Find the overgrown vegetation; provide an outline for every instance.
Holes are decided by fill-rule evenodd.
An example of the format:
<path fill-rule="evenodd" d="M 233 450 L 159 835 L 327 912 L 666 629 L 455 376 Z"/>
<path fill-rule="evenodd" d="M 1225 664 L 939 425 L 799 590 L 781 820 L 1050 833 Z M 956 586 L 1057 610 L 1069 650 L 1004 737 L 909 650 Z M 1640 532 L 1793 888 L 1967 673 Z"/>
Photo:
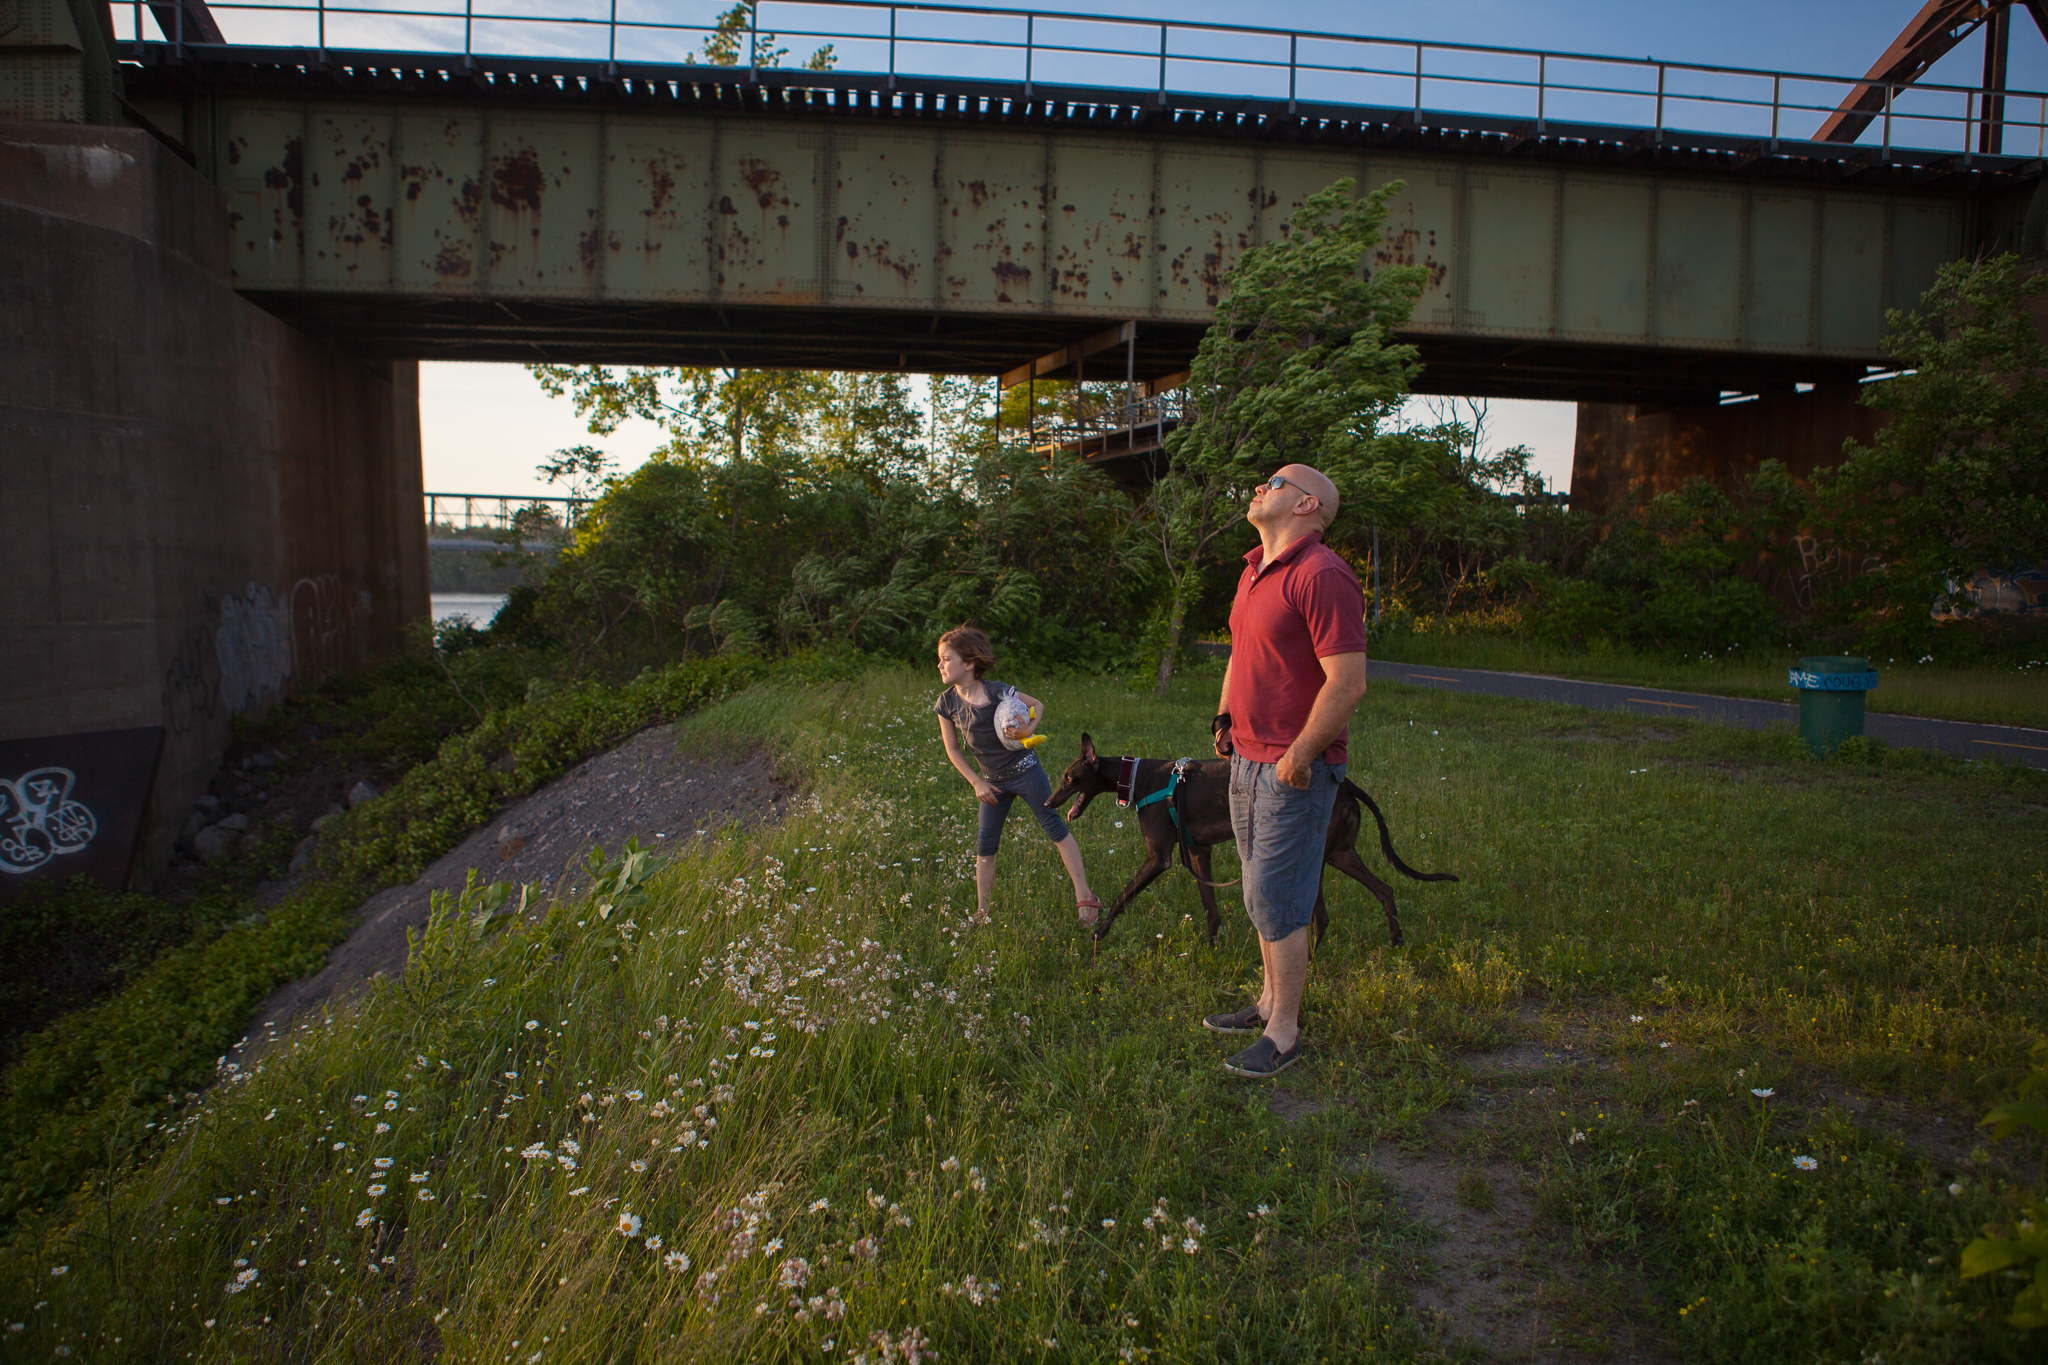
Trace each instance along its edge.
<path fill-rule="evenodd" d="M 1958 1129 L 2014 1091 L 2041 1029 L 2048 882 L 2013 854 L 2045 779 L 1906 753 L 1822 762 L 1771 736 L 1378 687 L 1352 741 L 1405 850 L 1464 879 L 1403 892 L 1409 946 L 1389 949 L 1365 893 L 1333 882 L 1334 928 L 1311 973 L 1306 1020 L 1315 1055 L 1278 1090 L 1231 1081 L 1198 1018 L 1251 989 L 1258 963 L 1242 924 L 1209 949 L 1186 878 L 1161 881 L 1098 949 L 1075 926 L 1056 862 L 1021 843 L 1009 858 L 995 924 L 974 925 L 965 807 L 929 739 L 925 677 L 885 670 L 840 686 L 757 687 L 685 724 L 691 744 L 773 743 L 818 797 L 779 828 L 727 834 L 660 867 L 629 857 L 580 897 L 517 916 L 515 894 L 441 905 L 406 974 L 181 1115 L 141 1169 L 20 1228 L 0 1264 L 0 1302 L 24 1352 L 141 1360 L 434 1354 L 451 1358 L 882 1358 L 1097 1360 L 1441 1360 L 1448 1349 L 1408 1301 L 1433 1252 L 1375 1155 L 1402 1146 L 1512 1162 L 1537 1195 L 1538 1223 L 1512 1271 L 1582 1353 L 1631 1349 L 1726 1361 L 2022 1361 L 2037 1344 L 2012 1323 L 2009 1281 L 1962 1276 L 1963 1246 L 2010 1211 L 2006 1170 L 1992 1154 L 1929 1139 L 1934 1115 Z M 1053 734 L 1151 754 L 1192 751 L 1205 733 L 1209 685 L 1179 684 L 1157 704 L 1116 682 L 1067 678 L 1048 690 Z M 1579 1047 L 1589 1064 L 1507 1075 L 1470 1068 L 1465 1054 L 1529 1036 Z M 1137 862 L 1137 835 L 1100 804 L 1077 830 L 1102 882 Z"/>
<path fill-rule="evenodd" d="M 827 644 L 920 658 L 942 630 L 974 618 L 998 634 L 1012 652 L 1069 666 L 1110 668 L 1126 660 L 1151 611 L 1132 507 L 1099 473 L 1070 458 L 1044 459 L 998 439 L 990 386 L 972 381 L 938 381 L 930 420 L 916 410 L 901 376 L 686 370 L 539 370 L 543 385 L 570 396 L 598 433 L 634 414 L 668 424 L 673 439 L 657 458 L 610 483 L 585 518 L 580 536 L 534 596 L 519 595 L 497 631 L 564 649 L 580 668 L 628 669 L 678 651 L 781 649 Z"/>
<path fill-rule="evenodd" d="M 530 702 L 495 709 L 405 774 L 388 793 L 339 817 L 321 835 L 316 860 L 319 872 L 269 910 L 252 911 L 230 925 L 209 924 L 130 973 L 118 991 L 18 1041 L 0 1083 L 0 1220 L 65 1199 L 92 1170 L 118 1171 L 127 1154 L 214 1078 L 216 1060 L 242 1033 L 258 1003 L 278 985 L 318 970 L 329 950 L 353 928 L 359 903 L 381 887 L 408 882 L 502 804 L 648 725 L 716 699 L 764 675 L 768 666 L 751 658 L 699 658 L 647 673 L 620 688 L 593 681 L 554 689 Z M 816 658 L 783 666 L 821 680 L 842 665 Z"/>
<path fill-rule="evenodd" d="M 1892 414 L 1871 448 L 1848 442 L 1841 463 L 1801 487 L 1777 461 L 1765 461 L 1735 489 L 1701 480 L 1605 518 L 1544 503 L 1525 450 L 1487 451 L 1479 416 L 1444 429 L 1459 457 L 1439 465 L 1446 486 L 1413 502 L 1416 515 L 1382 520 L 1383 619 L 1394 633 L 1492 633 L 1564 650 L 1618 649 L 1670 657 L 1716 657 L 1761 649 L 1935 658 L 1949 665 L 2048 663 L 2048 628 L 2041 617 L 1978 618 L 1963 591 L 1982 570 L 2001 576 L 2048 563 L 2048 358 L 2026 308 L 2048 277 L 2020 278 L 2014 257 L 1946 265 L 1916 311 L 1889 313 L 1886 347 L 1900 371 L 1865 386 L 1861 401 Z M 1356 563 L 1366 562 L 1360 526 L 1338 527 Z"/>

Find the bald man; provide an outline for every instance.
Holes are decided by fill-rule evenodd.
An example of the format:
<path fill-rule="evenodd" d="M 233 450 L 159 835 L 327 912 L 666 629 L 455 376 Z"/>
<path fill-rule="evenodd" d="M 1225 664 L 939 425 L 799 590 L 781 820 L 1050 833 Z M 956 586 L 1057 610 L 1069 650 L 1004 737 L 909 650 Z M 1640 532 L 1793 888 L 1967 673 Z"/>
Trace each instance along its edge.
<path fill-rule="evenodd" d="M 1300 1056 L 1299 1013 L 1309 956 L 1309 926 L 1321 883 L 1325 837 L 1337 791 L 1345 776 L 1349 719 L 1367 689 L 1367 663 L 1363 591 L 1352 569 L 1321 540 L 1340 507 L 1337 489 L 1312 467 L 1291 463 L 1253 490 L 1245 518 L 1259 531 L 1261 545 L 1248 553 L 1230 617 L 1232 648 L 1214 724 L 1216 753 L 1231 758 L 1231 815 L 1242 866 L 1244 902 L 1261 942 L 1264 986 L 1255 1004 L 1204 1019 L 1205 1027 L 1224 1034 L 1259 1034 L 1255 1043 L 1223 1062 L 1227 1072 L 1257 1080 L 1275 1076 Z"/>

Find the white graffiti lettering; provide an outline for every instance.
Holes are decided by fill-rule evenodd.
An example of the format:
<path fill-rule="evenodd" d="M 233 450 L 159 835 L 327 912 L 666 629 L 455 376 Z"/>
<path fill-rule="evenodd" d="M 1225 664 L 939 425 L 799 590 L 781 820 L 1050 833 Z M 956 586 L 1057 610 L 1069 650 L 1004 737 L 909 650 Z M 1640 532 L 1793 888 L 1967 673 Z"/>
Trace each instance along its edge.
<path fill-rule="evenodd" d="M 276 602 L 268 588 L 252 583 L 245 598 L 223 597 L 219 603 L 220 617 L 215 643 L 220 673 L 221 696 L 232 713 L 240 714 L 262 706 L 281 697 L 292 670 L 292 639 L 284 608 Z"/>
<path fill-rule="evenodd" d="M 97 833 L 97 819 L 85 805 L 69 797 L 76 778 L 70 769 L 44 766 L 13 780 L 0 778 L 0 871 L 12 874 L 31 873 L 55 857 L 85 850 Z"/>

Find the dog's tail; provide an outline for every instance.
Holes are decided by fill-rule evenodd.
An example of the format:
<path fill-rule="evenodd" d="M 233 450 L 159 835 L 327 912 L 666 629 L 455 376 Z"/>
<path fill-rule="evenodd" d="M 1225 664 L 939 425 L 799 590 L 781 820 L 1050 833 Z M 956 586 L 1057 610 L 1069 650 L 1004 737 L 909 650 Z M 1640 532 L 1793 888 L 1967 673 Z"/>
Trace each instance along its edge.
<path fill-rule="evenodd" d="M 1408 866 L 1396 852 L 1392 844 L 1387 824 L 1382 813 L 1368 793 L 1347 778 L 1341 788 L 1343 792 L 1362 802 L 1374 817 L 1378 827 L 1382 850 L 1393 867 L 1411 879 L 1428 882 L 1447 881 L 1454 882 L 1460 880 L 1456 875 L 1448 873 L 1420 873 Z"/>

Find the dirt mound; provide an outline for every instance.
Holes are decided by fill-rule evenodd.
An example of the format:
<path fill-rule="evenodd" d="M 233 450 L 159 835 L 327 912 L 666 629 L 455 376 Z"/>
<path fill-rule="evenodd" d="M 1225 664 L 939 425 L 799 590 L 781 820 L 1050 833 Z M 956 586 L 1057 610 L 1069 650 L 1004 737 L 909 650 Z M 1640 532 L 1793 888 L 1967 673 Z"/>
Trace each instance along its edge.
<path fill-rule="evenodd" d="M 257 1009 L 247 1037 L 229 1054 L 228 1062 L 246 1068 L 269 1042 L 282 1035 L 298 1017 L 378 976 L 399 977 L 406 965 L 408 931 L 426 924 L 434 892 L 459 893 L 473 869 L 481 882 L 532 883 L 543 899 L 574 894 L 585 875 L 585 857 L 594 845 L 615 853 L 631 838 L 656 851 L 707 837 L 726 824 L 774 822 L 782 817 L 793 791 L 776 779 L 767 760 L 756 755 L 734 763 L 679 754 L 673 726 L 649 728 L 512 805 L 427 869 L 415 883 L 386 889 L 363 904 L 357 929 L 332 953 L 323 971 L 280 988 Z"/>

